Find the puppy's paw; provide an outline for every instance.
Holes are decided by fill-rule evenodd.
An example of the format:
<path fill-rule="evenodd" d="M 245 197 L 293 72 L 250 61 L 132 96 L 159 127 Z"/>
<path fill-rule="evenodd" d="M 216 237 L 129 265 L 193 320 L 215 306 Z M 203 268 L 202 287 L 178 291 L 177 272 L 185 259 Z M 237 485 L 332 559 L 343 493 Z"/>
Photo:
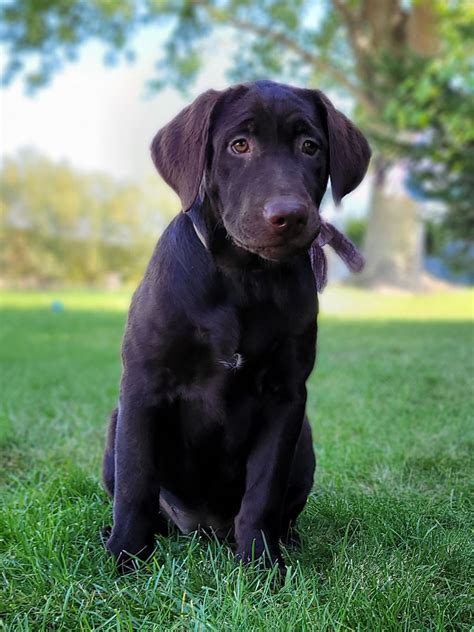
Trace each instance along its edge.
<path fill-rule="evenodd" d="M 296 550 L 301 550 L 301 537 L 294 527 L 290 527 L 281 537 L 282 542 L 286 547 L 295 549 Z"/>
<path fill-rule="evenodd" d="M 245 543 L 241 543 L 237 546 L 236 555 L 236 560 L 245 564 L 257 562 L 266 568 L 271 568 L 277 565 L 281 576 L 286 575 L 286 568 L 284 560 L 280 550 L 279 546 L 270 546 L 269 544 L 261 534 L 256 534 L 253 538 L 247 539 Z"/>
<path fill-rule="evenodd" d="M 131 541 L 127 541 L 117 535 L 112 531 L 110 536 L 106 543 L 106 547 L 109 552 L 113 556 L 117 563 L 117 569 L 120 574 L 125 574 L 138 570 L 140 560 L 144 561 L 150 558 L 154 551 L 154 544 L 153 540 L 143 541 L 135 540 Z"/>
<path fill-rule="evenodd" d="M 100 531 L 100 537 L 102 544 L 106 547 L 107 543 L 112 531 L 112 527 L 109 525 L 104 525 Z"/>

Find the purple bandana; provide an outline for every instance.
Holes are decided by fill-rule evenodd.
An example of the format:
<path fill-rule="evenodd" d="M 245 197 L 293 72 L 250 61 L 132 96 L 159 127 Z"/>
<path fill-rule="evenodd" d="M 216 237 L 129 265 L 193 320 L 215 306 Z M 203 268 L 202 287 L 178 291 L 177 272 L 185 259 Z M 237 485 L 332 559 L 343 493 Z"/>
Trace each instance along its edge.
<path fill-rule="evenodd" d="M 323 246 L 329 245 L 344 262 L 352 272 L 360 272 L 364 265 L 364 260 L 361 254 L 353 243 L 344 235 L 331 224 L 327 222 L 322 222 L 321 231 L 317 238 L 310 247 L 309 252 L 311 262 L 311 266 L 315 277 L 317 291 L 321 293 L 327 283 L 327 263 L 326 256 L 323 250 Z"/>

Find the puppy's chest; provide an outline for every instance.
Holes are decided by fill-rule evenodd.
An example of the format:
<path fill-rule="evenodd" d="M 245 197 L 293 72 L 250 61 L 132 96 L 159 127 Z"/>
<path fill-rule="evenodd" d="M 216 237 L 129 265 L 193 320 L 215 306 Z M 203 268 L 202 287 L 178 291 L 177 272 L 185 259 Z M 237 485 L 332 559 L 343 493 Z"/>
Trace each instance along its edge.
<path fill-rule="evenodd" d="M 272 351 L 273 348 L 280 343 L 287 341 L 292 335 L 289 316 L 276 309 L 274 305 L 258 305 L 241 310 L 239 314 L 239 320 L 240 330 L 238 352 L 242 357 L 244 361 L 255 360 Z"/>
<path fill-rule="evenodd" d="M 238 410 L 252 403 L 253 398 L 257 398 L 253 405 L 258 401 L 265 389 L 265 385 L 272 381 L 272 375 L 279 372 L 281 365 L 285 363 L 292 354 L 295 343 L 295 330 L 298 331 L 299 325 L 289 322 L 289 317 L 269 305 L 256 305 L 239 312 L 239 335 L 235 347 L 231 353 L 219 363 L 225 375 L 223 386 L 228 409 Z"/>
<path fill-rule="evenodd" d="M 302 265 L 285 273 L 275 274 L 258 277 L 246 276 L 236 279 L 226 279 L 224 293 L 226 307 L 231 310 L 237 331 L 237 347 L 233 350 L 238 356 L 227 358 L 230 366 L 240 368 L 235 365 L 261 356 L 286 340 L 297 337 L 305 331 L 317 315 L 317 299 L 310 267 Z M 224 337 L 230 331 L 224 326 Z"/>
<path fill-rule="evenodd" d="M 236 307 L 237 318 L 239 322 L 240 338 L 239 351 L 247 357 L 252 356 L 258 357 L 276 345 L 301 335 L 316 316 L 317 308 L 315 295 L 297 286 L 287 288 L 285 293 L 280 292 L 275 296 L 270 295 L 266 300 L 255 300 Z"/>

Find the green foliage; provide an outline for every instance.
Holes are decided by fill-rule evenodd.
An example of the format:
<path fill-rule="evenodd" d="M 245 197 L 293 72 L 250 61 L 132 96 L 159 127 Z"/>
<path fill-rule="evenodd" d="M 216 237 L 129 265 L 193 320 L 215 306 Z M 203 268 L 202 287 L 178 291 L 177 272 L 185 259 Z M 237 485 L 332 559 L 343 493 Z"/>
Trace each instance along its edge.
<path fill-rule="evenodd" d="M 404 63 L 391 61 L 385 65 L 385 87 L 393 93 L 383 112 L 383 122 L 394 132 L 393 136 L 375 135 L 386 152 L 405 158 L 409 158 L 412 166 L 411 185 L 428 198 L 444 202 L 449 210 L 443 225 L 453 237 L 474 245 L 474 168 L 474 128 L 472 124 L 474 117 L 474 12 L 472 4 L 461 10 L 460 6 L 445 16 L 441 23 L 444 44 L 442 55 L 428 59 L 412 54 L 406 55 Z"/>
<path fill-rule="evenodd" d="M 110 60 L 129 51 L 132 36 L 143 26 L 155 28 L 165 41 L 162 57 L 157 62 L 157 76 L 150 77 L 149 88 L 158 89 L 171 84 L 184 91 L 193 83 L 202 67 L 204 50 L 217 42 L 209 36 L 219 28 L 234 56 L 230 75 L 235 81 L 266 77 L 338 90 L 342 95 L 355 98 L 357 116 L 370 136 L 377 153 L 385 162 L 403 157 L 411 159 L 414 171 L 413 182 L 424 195 L 443 201 L 449 210 L 445 223 L 455 236 L 472 240 L 474 233 L 473 127 L 474 103 L 472 80 L 473 75 L 474 5 L 470 0 L 423 0 L 383 2 L 327 0 L 317 3 L 307 0 L 200 0 L 16 0 L 6 0 L 0 5 L 1 40 L 7 48 L 8 58 L 5 81 L 22 74 L 30 88 L 40 85 L 60 69 L 65 61 L 76 56 L 81 45 L 92 39 L 103 41 Z"/>
<path fill-rule="evenodd" d="M 32 152 L 23 152 L 13 159 L 6 159 L 0 172 L 0 210 L 2 218 L 0 234 L 3 245 L 0 257 L 1 275 L 10 282 L 33 284 L 72 283 L 101 284 L 114 274 L 122 282 L 136 281 L 142 275 L 154 244 L 166 220 L 174 209 L 169 196 L 155 192 L 152 199 L 146 197 L 142 188 L 119 182 L 101 174 L 81 173 L 64 164 L 57 164 Z"/>
<path fill-rule="evenodd" d="M 339 318 L 322 317 L 317 369 L 309 384 L 309 411 L 319 460 L 315 488 L 300 521 L 302 551 L 288 551 L 289 575 L 281 588 L 272 573 L 235 566 L 230 548 L 197 536 L 158 538 L 155 558 L 132 577 L 117 577 L 98 536 L 102 526 L 111 522 L 112 507 L 101 487 L 100 470 L 107 415 L 116 402 L 120 367 L 119 347 L 125 320 L 125 297 L 95 293 L 10 294 L 2 296 L 2 369 L 6 379 L 0 407 L 1 508 L 0 519 L 0 628 L 13 631 L 41 630 L 196 630 L 269 632 L 333 630 L 468 630 L 472 625 L 472 557 L 473 437 L 471 392 L 472 354 L 467 342 L 472 324 L 451 318 L 459 315 L 453 301 L 468 315 L 473 295 L 463 292 L 424 297 L 360 295 L 359 300 L 380 310 L 380 320 L 354 320 L 347 309 Z M 62 299 L 67 309 L 58 315 L 47 308 L 53 298 Z M 354 305 L 354 292 L 345 301 Z"/>
<path fill-rule="evenodd" d="M 365 236 L 367 228 L 367 218 L 349 218 L 345 224 L 344 231 L 349 238 L 354 242 L 354 244 L 360 248 L 363 246 Z"/>
<path fill-rule="evenodd" d="M 86 40 L 99 39 L 107 46 L 104 61 L 111 62 L 118 58 L 119 53 L 129 57 L 132 52 L 127 50 L 126 44 L 139 22 L 139 4 L 134 0 L 5 0 L 0 7 L 0 40 L 6 47 L 8 55 L 8 62 L 2 73 L 4 83 L 10 82 L 17 74 L 22 73 L 29 88 L 35 89 L 44 85 L 67 63 L 75 60 L 81 47 Z"/>
<path fill-rule="evenodd" d="M 425 222 L 425 241 L 426 253 L 431 256 L 435 257 L 445 265 L 448 270 L 455 274 L 463 275 L 461 277 L 471 283 L 474 283 L 474 241 L 472 236 L 455 230 L 446 229 L 446 222 L 443 222 L 439 219 L 431 219 Z"/>

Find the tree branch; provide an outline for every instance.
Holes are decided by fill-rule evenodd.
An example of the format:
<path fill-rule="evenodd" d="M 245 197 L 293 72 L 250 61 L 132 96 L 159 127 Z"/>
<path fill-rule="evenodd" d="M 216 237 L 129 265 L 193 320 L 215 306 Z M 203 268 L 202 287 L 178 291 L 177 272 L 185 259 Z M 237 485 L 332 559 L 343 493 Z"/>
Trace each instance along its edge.
<path fill-rule="evenodd" d="M 339 0 L 331 0 L 334 7 L 340 14 L 349 30 L 355 29 L 356 25 L 356 19 L 354 15 L 350 10 L 347 5 Z"/>
<path fill-rule="evenodd" d="M 365 2 L 363 2 L 362 8 L 358 16 L 348 8 L 347 4 L 340 0 L 331 0 L 333 6 L 340 16 L 347 30 L 348 39 L 355 56 L 357 72 L 362 82 L 366 84 L 370 83 L 370 67 L 367 57 L 367 52 L 369 48 L 369 43 L 368 38 L 362 27 L 365 21 L 361 16 L 366 10 Z M 366 95 L 371 103 L 371 107 L 375 107 L 374 99 Z"/>
<path fill-rule="evenodd" d="M 222 24 L 226 23 L 231 26 L 271 40 L 283 46 L 297 55 L 304 61 L 317 70 L 331 76 L 336 83 L 343 87 L 357 99 L 360 103 L 366 107 L 372 108 L 374 104 L 361 88 L 347 78 L 346 74 L 323 58 L 318 57 L 284 33 L 266 26 L 262 26 L 246 20 L 243 20 L 219 9 L 201 5 L 205 8 L 211 17 Z"/>

